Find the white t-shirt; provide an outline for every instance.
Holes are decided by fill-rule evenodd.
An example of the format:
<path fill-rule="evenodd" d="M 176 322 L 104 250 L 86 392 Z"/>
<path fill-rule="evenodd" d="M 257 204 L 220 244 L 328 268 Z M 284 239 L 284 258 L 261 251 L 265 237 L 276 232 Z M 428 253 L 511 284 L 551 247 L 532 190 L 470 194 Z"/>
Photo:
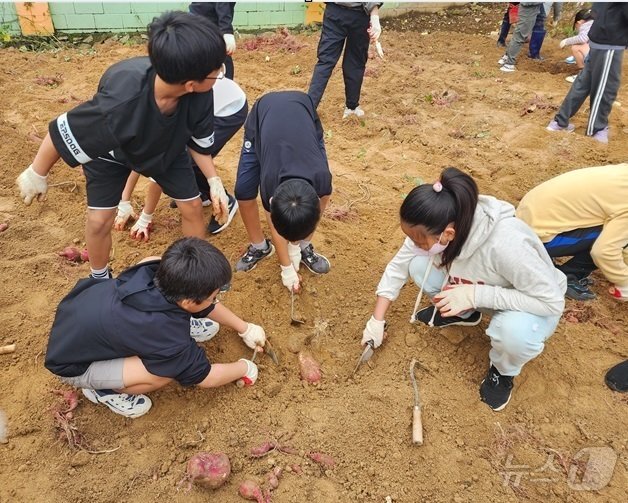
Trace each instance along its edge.
<path fill-rule="evenodd" d="M 243 107 L 246 101 L 246 95 L 239 85 L 232 80 L 225 77 L 222 79 L 217 79 L 213 87 L 214 97 L 214 117 L 227 117 L 236 113 Z"/>

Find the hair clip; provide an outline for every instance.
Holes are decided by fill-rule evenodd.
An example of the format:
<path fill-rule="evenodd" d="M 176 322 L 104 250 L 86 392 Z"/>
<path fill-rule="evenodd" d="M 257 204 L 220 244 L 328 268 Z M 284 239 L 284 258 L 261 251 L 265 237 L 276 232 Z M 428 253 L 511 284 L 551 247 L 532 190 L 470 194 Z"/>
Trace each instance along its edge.
<path fill-rule="evenodd" d="M 438 181 L 433 184 L 433 190 L 438 193 L 439 193 L 442 191 L 443 187 L 440 181 Z"/>

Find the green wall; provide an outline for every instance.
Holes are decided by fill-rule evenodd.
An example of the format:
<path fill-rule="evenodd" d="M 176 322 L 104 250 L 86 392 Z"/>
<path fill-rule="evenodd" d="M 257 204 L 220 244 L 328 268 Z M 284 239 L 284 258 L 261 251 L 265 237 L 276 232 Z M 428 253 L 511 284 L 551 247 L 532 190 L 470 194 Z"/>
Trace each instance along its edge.
<path fill-rule="evenodd" d="M 124 2 L 118 3 L 100 2 L 71 3 L 67 2 L 51 2 L 49 5 L 55 30 L 66 32 L 119 31 L 144 31 L 153 18 L 167 10 L 183 10 L 187 11 L 189 2 L 160 2 L 150 3 Z M 305 12 L 305 2 L 237 2 L 234 19 L 234 27 L 240 29 L 251 29 L 270 28 L 280 25 L 294 26 L 303 23 Z"/>
<path fill-rule="evenodd" d="M 0 33 L 6 33 L 14 35 L 16 34 L 20 34 L 21 32 L 14 3 L 10 2 L 0 2 Z"/>

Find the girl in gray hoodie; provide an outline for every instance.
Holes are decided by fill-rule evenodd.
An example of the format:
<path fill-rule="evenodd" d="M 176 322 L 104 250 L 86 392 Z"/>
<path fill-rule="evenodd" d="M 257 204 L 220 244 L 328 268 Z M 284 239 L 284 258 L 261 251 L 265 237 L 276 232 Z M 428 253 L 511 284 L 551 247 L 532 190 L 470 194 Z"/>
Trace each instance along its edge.
<path fill-rule="evenodd" d="M 377 288 L 377 299 L 374 312 L 363 333 L 362 344 L 370 343 L 376 349 L 383 341 L 385 314 L 410 276 L 420 289 L 410 321 L 424 323 L 432 327 L 444 327 L 454 325 L 478 325 L 484 312 L 492 317 L 486 332 L 491 339 L 490 368 L 480 387 L 480 398 L 496 411 L 504 408 L 510 399 L 514 377 L 520 373 L 523 365 L 543 352 L 545 340 L 553 334 L 564 308 L 565 276 L 555 268 L 541 241 L 525 223 L 515 217 L 515 208 L 510 204 L 490 196 L 478 195 L 477 185 L 471 177 L 455 168 L 445 168 L 438 183 L 416 186 L 404 200 L 400 209 L 401 227 L 407 237 L 397 253 L 387 266 Z M 418 310 L 423 292 L 429 296 L 434 305 Z"/>

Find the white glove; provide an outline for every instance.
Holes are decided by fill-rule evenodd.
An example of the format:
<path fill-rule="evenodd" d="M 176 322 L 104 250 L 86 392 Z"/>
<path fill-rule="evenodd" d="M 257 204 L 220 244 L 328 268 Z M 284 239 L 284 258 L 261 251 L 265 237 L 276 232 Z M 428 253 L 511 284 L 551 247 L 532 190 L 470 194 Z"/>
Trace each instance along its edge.
<path fill-rule="evenodd" d="M 244 342 L 249 348 L 254 349 L 258 346 L 264 346 L 266 341 L 265 331 L 262 327 L 251 323 L 247 323 L 247 330 L 243 333 L 239 333 L 239 335 L 243 340 Z"/>
<path fill-rule="evenodd" d="M 141 214 L 139 218 L 136 222 L 131 229 L 130 234 L 133 239 L 148 241 L 150 232 L 152 228 L 152 214 L 147 214 L 142 210 Z"/>
<path fill-rule="evenodd" d="M 294 244 L 288 241 L 288 254 L 293 266 L 296 271 L 299 271 L 301 259 L 301 249 L 299 244 Z"/>
<path fill-rule="evenodd" d="M 475 285 L 469 284 L 449 285 L 442 291 L 434 296 L 435 305 L 439 310 L 443 317 L 451 317 L 468 310 L 475 309 Z"/>
<path fill-rule="evenodd" d="M 222 225 L 228 220 L 228 199 L 220 177 L 216 176 L 207 179 L 210 189 L 210 198 L 211 198 L 214 216 L 218 223 Z"/>
<path fill-rule="evenodd" d="M 293 290 L 296 292 L 299 288 L 299 278 L 297 273 L 293 265 L 285 266 L 281 265 L 281 277 L 283 285 L 291 291 Z"/>
<path fill-rule="evenodd" d="M 372 340 L 374 344 L 373 345 L 374 348 L 378 348 L 383 342 L 384 333 L 385 321 L 376 320 L 373 315 L 367 323 L 363 333 L 361 344 L 364 345 L 369 341 Z"/>
<path fill-rule="evenodd" d="M 241 359 L 238 361 L 244 361 L 247 365 L 247 370 L 243 377 L 237 381 L 244 386 L 252 386 L 256 381 L 258 377 L 258 370 L 257 365 L 253 362 L 249 360 L 245 359 Z"/>
<path fill-rule="evenodd" d="M 559 44 L 559 46 L 561 49 L 565 47 L 566 45 L 566 39 L 563 39 Z"/>
<path fill-rule="evenodd" d="M 384 59 L 384 52 L 381 43 L 378 41 L 376 41 L 375 45 L 376 51 L 378 55 L 381 59 Z"/>
<path fill-rule="evenodd" d="M 47 176 L 41 176 L 34 171 L 31 163 L 31 165 L 18 176 L 16 182 L 20 190 L 20 197 L 22 197 L 26 205 L 30 205 L 35 197 L 40 201 L 46 200 L 44 199 L 48 189 Z"/>
<path fill-rule="evenodd" d="M 370 20 L 370 27 L 368 31 L 371 41 L 377 41 L 381 34 L 381 27 L 379 17 L 379 15 L 371 15 Z"/>
<path fill-rule="evenodd" d="M 227 55 L 231 55 L 234 53 L 236 49 L 236 45 L 235 38 L 233 34 L 224 34 L 223 36 L 226 46 L 226 53 Z"/>
<path fill-rule="evenodd" d="M 137 219 L 137 215 L 134 211 L 130 201 L 122 201 L 122 199 L 119 203 L 114 223 L 114 230 L 123 230 L 127 223 L 129 219 Z"/>

